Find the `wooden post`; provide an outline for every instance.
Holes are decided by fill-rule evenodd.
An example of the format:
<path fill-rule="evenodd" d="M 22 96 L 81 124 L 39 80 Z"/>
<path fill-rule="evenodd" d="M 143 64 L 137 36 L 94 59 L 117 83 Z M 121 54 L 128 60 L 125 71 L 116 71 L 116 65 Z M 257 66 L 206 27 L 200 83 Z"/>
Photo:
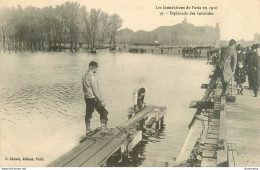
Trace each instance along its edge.
<path fill-rule="evenodd" d="M 121 162 L 123 165 L 127 164 L 129 159 L 128 160 L 128 155 L 127 144 L 126 143 L 122 145 L 121 146 Z"/>

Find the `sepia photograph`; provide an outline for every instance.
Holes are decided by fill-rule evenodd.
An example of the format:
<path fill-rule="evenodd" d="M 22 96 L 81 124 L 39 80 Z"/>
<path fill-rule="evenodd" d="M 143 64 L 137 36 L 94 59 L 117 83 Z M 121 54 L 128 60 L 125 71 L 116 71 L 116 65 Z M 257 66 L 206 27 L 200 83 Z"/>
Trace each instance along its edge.
<path fill-rule="evenodd" d="M 260 165 L 260 35 L 260 0 L 108 0 L 0 0 L 0 167 L 4 170 L 13 167 L 172 167 L 240 167 L 257 170 Z"/>

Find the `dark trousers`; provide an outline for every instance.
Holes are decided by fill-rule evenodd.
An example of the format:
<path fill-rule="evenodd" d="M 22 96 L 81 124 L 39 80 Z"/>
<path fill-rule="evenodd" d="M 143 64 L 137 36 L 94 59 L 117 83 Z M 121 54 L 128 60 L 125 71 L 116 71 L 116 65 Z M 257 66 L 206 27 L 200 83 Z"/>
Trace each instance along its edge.
<path fill-rule="evenodd" d="M 229 82 L 224 81 L 223 71 L 217 63 L 216 68 L 213 75 L 214 78 L 221 78 L 222 88 L 222 95 L 226 95 L 226 93 L 228 85 Z"/>
<path fill-rule="evenodd" d="M 249 71 L 248 74 L 248 78 L 249 88 L 252 88 L 253 84 L 252 86 L 253 83 L 252 82 L 253 78 L 252 71 Z"/>
<path fill-rule="evenodd" d="M 91 122 L 90 121 L 91 117 L 92 119 L 92 113 L 94 112 L 94 108 L 100 115 L 100 121 L 106 123 L 108 119 L 107 117 L 108 111 L 104 108 L 106 107 L 102 106 L 100 101 L 95 98 L 85 98 L 86 108 L 85 123 Z"/>
<path fill-rule="evenodd" d="M 222 79 L 221 77 L 222 85 L 222 95 L 226 95 L 227 88 L 228 86 L 228 82 L 225 82 L 223 77 Z"/>
<path fill-rule="evenodd" d="M 257 96 L 259 87 L 259 85 L 255 85 L 254 87 L 253 85 L 253 89 L 255 96 Z"/>

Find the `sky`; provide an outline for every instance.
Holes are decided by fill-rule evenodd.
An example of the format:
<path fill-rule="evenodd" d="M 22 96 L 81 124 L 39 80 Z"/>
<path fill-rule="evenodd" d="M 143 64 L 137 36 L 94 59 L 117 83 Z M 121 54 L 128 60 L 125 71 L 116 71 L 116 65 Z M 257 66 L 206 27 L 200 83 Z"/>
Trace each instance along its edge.
<path fill-rule="evenodd" d="M 88 11 L 92 8 L 100 9 L 110 14 L 117 13 L 123 20 L 123 24 L 121 28 L 128 28 L 134 31 L 142 30 L 151 31 L 160 26 L 171 26 L 182 22 L 185 16 L 183 15 L 173 16 L 175 15 L 169 15 L 170 11 L 175 12 L 183 12 L 187 11 L 189 15 L 187 15 L 187 21 L 197 26 L 214 26 L 219 22 L 221 40 L 229 40 L 232 38 L 236 40 L 245 39 L 246 41 L 253 40 L 255 32 L 260 33 L 260 0 L 77 0 L 78 3 L 86 6 Z M 0 0 L 0 7 L 15 7 L 19 4 L 24 8 L 27 6 L 43 7 L 52 5 L 54 7 L 67 1 L 68 0 Z M 177 9 L 157 9 L 164 6 L 178 6 L 191 7 L 191 9 L 187 9 L 181 10 Z M 194 12 L 197 14 L 197 12 L 212 12 L 214 15 L 190 15 L 190 12 Z M 208 9 L 192 9 L 192 6 L 196 7 L 200 6 L 201 8 L 206 7 Z M 214 10 L 209 9 L 209 7 L 218 7 Z M 160 15 L 160 12 L 164 12 L 164 15 Z M 69 0 L 74 1 L 76 0 Z"/>

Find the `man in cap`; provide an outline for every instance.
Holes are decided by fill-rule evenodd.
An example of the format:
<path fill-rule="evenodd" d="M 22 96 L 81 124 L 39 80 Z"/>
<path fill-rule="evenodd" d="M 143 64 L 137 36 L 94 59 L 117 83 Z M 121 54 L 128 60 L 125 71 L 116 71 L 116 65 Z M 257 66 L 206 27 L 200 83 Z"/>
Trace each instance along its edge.
<path fill-rule="evenodd" d="M 226 95 L 226 91 L 228 86 L 228 84 L 235 72 L 237 63 L 237 53 L 235 50 L 236 41 L 233 39 L 232 38 L 229 42 L 229 46 L 221 49 L 220 58 L 215 70 L 214 77 L 220 77 L 222 82 L 222 94 L 220 95 L 224 96 Z"/>
<path fill-rule="evenodd" d="M 94 112 L 94 108 L 100 115 L 101 129 L 101 132 L 106 133 L 107 133 L 107 123 L 108 119 L 107 116 L 108 112 L 105 108 L 105 104 L 104 100 L 101 95 L 99 88 L 98 80 L 96 79 L 95 75 L 97 71 L 98 67 L 98 63 L 92 60 L 89 64 L 89 69 L 84 75 L 82 79 L 83 89 L 85 102 L 86 104 L 86 111 L 85 120 L 86 128 L 86 132 L 87 136 L 91 131 L 90 124 L 90 120 L 92 117 L 92 113 Z"/>

